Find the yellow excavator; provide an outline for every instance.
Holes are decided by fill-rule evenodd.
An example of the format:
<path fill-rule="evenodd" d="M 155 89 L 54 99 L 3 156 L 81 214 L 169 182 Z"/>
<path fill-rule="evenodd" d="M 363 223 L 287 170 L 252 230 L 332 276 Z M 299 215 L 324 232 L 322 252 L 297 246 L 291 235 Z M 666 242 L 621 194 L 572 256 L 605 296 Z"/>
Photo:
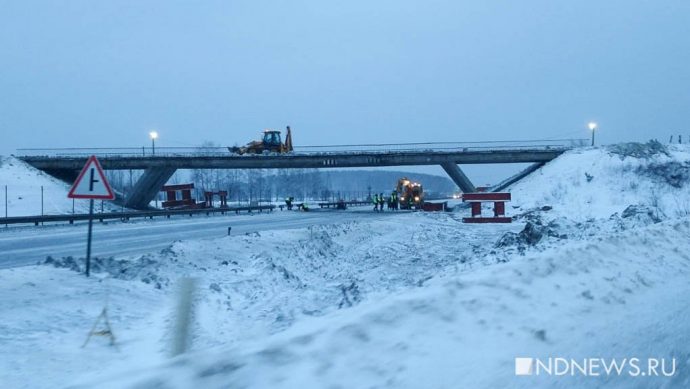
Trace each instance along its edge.
<path fill-rule="evenodd" d="M 277 130 L 266 129 L 263 133 L 263 138 L 260 140 L 253 141 L 242 147 L 228 147 L 228 150 L 232 153 L 241 155 L 246 154 L 280 153 L 281 154 L 291 152 L 293 151 L 292 139 L 291 134 L 291 129 L 287 125 L 285 143 L 282 142 L 281 137 L 281 132 Z"/>

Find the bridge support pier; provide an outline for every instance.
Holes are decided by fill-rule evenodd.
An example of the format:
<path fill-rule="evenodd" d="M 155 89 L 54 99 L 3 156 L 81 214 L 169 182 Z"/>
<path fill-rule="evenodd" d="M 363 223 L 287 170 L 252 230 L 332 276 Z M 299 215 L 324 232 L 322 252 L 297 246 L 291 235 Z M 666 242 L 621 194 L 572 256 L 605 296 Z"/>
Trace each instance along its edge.
<path fill-rule="evenodd" d="M 534 163 L 525 169 L 503 181 L 490 189 L 491 192 L 500 192 L 504 190 L 513 184 L 521 180 L 545 165 L 545 162 L 538 162 Z"/>
<path fill-rule="evenodd" d="M 456 163 L 452 162 L 445 162 L 441 164 L 441 166 L 460 189 L 464 193 L 472 193 L 477 191 L 475 187 L 470 180 L 459 167 Z"/>
<path fill-rule="evenodd" d="M 127 196 L 125 203 L 125 206 L 133 209 L 144 210 L 148 209 L 149 204 L 155 197 L 162 187 L 172 176 L 175 172 L 177 168 L 163 167 L 152 167 L 145 170 L 143 175 L 139 179 L 132 190 Z"/>

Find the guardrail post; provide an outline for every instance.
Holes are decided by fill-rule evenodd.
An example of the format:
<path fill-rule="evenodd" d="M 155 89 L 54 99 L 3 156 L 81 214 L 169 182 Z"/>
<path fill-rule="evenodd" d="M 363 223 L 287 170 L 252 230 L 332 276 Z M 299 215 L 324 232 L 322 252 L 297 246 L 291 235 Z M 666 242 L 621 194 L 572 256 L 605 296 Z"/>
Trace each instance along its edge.
<path fill-rule="evenodd" d="M 93 215 L 94 199 L 89 199 L 90 205 L 88 228 L 87 244 L 86 265 L 86 277 L 89 277 L 90 273 L 90 265 L 91 249 L 92 235 Z"/>

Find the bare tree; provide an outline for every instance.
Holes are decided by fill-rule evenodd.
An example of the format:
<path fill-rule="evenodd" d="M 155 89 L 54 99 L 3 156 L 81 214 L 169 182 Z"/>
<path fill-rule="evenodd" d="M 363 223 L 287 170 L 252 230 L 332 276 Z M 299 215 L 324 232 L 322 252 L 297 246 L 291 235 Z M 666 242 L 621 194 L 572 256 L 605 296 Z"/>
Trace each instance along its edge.
<path fill-rule="evenodd" d="M 218 190 L 220 182 L 219 176 L 223 173 L 216 169 L 193 169 L 191 175 L 192 179 L 196 185 L 198 187 L 203 190 Z M 207 155 L 213 153 L 215 153 L 219 145 L 211 141 L 204 141 L 201 146 L 196 149 L 196 154 L 201 155 Z"/>
<path fill-rule="evenodd" d="M 246 170 L 233 169 L 229 170 L 225 170 L 222 179 L 223 185 L 222 183 L 221 187 L 228 192 L 228 198 L 230 201 L 235 200 L 239 202 L 241 201 L 243 190 L 242 191 L 243 184 L 246 179 Z"/>

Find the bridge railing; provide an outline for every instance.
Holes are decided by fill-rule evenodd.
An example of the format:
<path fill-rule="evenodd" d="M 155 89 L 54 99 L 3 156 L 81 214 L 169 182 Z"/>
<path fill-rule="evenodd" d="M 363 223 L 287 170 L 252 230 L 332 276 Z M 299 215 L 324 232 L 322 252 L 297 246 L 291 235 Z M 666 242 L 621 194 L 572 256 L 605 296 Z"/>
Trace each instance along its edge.
<path fill-rule="evenodd" d="M 556 148 L 568 148 L 586 145 L 588 141 L 587 139 L 557 139 L 553 140 L 529 140 L 507 141 L 477 141 L 455 142 L 428 142 L 406 143 L 372 144 L 330 145 L 305 146 L 295 147 L 295 151 L 314 153 L 343 152 L 385 152 L 434 151 L 451 151 L 505 149 L 533 149 Z"/>
<path fill-rule="evenodd" d="M 295 147 L 294 155 L 322 155 L 346 153 L 367 153 L 418 152 L 480 151 L 499 150 L 564 149 L 588 145 L 589 139 L 556 139 L 551 140 L 495 141 L 471 142 L 429 142 L 407 143 L 373 144 L 324 145 L 302 146 Z M 135 148 L 131 147 L 124 147 L 120 148 L 29 148 L 17 149 L 17 155 L 22 156 L 81 157 L 92 155 L 104 157 L 133 157 L 137 156 L 146 157 L 158 156 L 162 157 L 181 156 L 223 156 L 234 155 L 225 147 L 156 147 L 155 151 L 150 147 Z"/>

